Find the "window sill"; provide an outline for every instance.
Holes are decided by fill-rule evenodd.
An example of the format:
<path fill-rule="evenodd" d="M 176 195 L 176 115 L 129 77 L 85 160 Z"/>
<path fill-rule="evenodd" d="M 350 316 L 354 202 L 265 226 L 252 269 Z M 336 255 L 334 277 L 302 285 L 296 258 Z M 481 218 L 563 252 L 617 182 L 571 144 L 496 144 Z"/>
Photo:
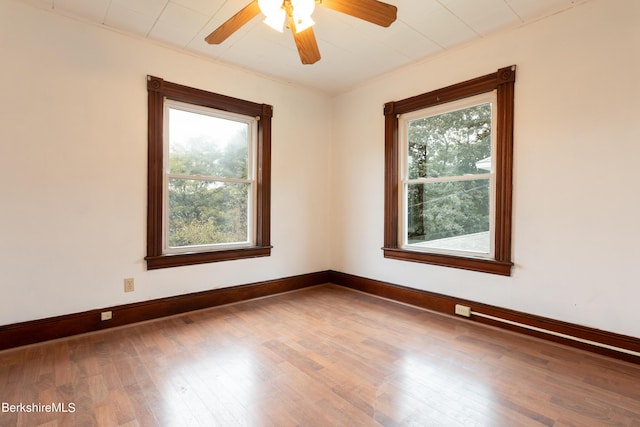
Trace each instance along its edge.
<path fill-rule="evenodd" d="M 272 246 L 256 246 L 254 247 L 205 252 L 196 252 L 173 254 L 167 254 L 156 256 L 149 256 L 145 257 L 148 270 L 155 269 L 184 266 L 223 261 L 270 256 Z"/>
<path fill-rule="evenodd" d="M 477 258 L 455 256 L 414 251 L 396 248 L 382 248 L 384 253 L 385 258 L 408 261 L 444 266 L 481 272 L 506 276 L 510 276 L 513 263 L 501 261 Z"/>

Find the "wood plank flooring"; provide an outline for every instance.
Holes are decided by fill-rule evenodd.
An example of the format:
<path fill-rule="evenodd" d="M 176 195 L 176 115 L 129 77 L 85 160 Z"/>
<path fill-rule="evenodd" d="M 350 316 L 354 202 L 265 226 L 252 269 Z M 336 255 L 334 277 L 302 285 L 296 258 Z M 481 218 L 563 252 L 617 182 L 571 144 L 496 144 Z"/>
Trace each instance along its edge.
<path fill-rule="evenodd" d="M 266 298 L 195 312 L 151 322 L 0 352 L 0 426 L 469 426 L 598 426 L 611 425 L 640 427 L 640 366 L 405 306 L 330 284 Z M 61 405 L 71 412 L 10 412 L 3 409 L 18 404 Z"/>

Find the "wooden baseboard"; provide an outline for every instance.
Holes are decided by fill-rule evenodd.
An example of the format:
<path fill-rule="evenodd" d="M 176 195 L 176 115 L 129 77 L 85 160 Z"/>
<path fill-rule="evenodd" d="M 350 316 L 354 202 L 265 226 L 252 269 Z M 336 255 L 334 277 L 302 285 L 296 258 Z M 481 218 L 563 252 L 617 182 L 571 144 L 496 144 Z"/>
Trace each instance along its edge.
<path fill-rule="evenodd" d="M 8 325 L 0 326 L 0 350 L 86 333 L 182 313 L 271 295 L 303 288 L 328 282 L 329 272 L 324 271 L 268 281 L 152 300 L 124 305 L 116 306 Z M 111 311 L 113 316 L 111 320 L 101 321 L 101 313 L 105 311 Z"/>
<path fill-rule="evenodd" d="M 456 304 L 467 306 L 473 311 L 520 324 L 638 353 L 640 352 L 640 338 L 627 336 L 489 305 L 339 272 L 329 270 L 273 280 L 123 305 L 8 325 L 0 326 L 0 350 L 81 334 L 221 305 L 248 300 L 326 283 L 331 283 L 411 305 L 454 316 Z M 473 315 L 469 318 L 457 317 L 521 333 L 596 353 L 640 364 L 640 356 L 577 341 L 482 317 Z M 112 311 L 113 319 L 106 321 L 99 320 L 102 311 Z"/>
<path fill-rule="evenodd" d="M 640 338 L 632 337 L 516 311 L 508 309 L 456 298 L 440 294 L 415 289 L 393 284 L 334 271 L 329 271 L 329 282 L 389 299 L 446 314 L 455 316 L 455 304 L 471 307 L 472 311 L 528 326 L 538 328 L 605 345 L 640 353 Z M 529 335 L 622 360 L 640 364 L 640 357 L 635 355 L 537 331 L 507 323 L 473 315 L 469 318 L 456 316 L 465 319 Z"/>

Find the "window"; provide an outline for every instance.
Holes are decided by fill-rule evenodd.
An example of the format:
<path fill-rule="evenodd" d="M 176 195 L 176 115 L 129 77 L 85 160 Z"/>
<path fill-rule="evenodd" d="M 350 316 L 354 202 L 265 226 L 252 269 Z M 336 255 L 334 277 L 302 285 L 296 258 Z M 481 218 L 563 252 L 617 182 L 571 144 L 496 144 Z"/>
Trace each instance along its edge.
<path fill-rule="evenodd" d="M 148 199 L 147 268 L 152 269 L 270 255 L 270 136 L 272 107 L 187 87 L 148 76 L 149 123 L 148 146 Z"/>
<path fill-rule="evenodd" d="M 385 103 L 385 228 L 384 257 L 426 263 L 505 275 L 511 274 L 511 214 L 513 115 L 513 99 L 515 76 L 515 66 L 499 69 L 495 73 L 400 101 Z"/>
<path fill-rule="evenodd" d="M 400 178 L 402 215 L 400 220 L 401 234 L 401 247 L 411 250 L 486 258 L 493 258 L 492 234 L 494 236 L 493 221 L 494 180 L 492 152 L 495 118 L 495 93 L 489 93 L 401 115 L 399 121 L 400 137 Z"/>

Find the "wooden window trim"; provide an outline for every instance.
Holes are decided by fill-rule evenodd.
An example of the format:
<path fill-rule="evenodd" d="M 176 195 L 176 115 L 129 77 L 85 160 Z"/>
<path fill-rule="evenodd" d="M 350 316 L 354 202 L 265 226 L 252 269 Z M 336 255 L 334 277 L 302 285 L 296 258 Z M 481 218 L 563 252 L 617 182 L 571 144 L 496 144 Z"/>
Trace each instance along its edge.
<path fill-rule="evenodd" d="M 159 77 L 147 76 L 148 104 L 148 195 L 147 218 L 147 269 L 156 269 L 256 257 L 269 256 L 271 251 L 270 236 L 271 163 L 271 120 L 274 112 L 271 105 L 256 103 L 168 82 Z M 163 115 L 165 98 L 186 103 L 258 118 L 256 183 L 257 187 L 256 212 L 256 246 L 225 250 L 171 254 L 163 254 Z"/>
<path fill-rule="evenodd" d="M 402 100 L 384 104 L 385 128 L 385 185 L 384 242 L 383 253 L 386 258 L 425 263 L 509 276 L 513 264 L 511 258 L 512 202 L 514 95 L 516 66 L 508 66 L 490 74 Z M 494 90 L 497 94 L 496 155 L 495 254 L 494 259 L 486 259 L 439 254 L 407 250 L 399 246 L 399 138 L 399 115 L 489 92 Z"/>

